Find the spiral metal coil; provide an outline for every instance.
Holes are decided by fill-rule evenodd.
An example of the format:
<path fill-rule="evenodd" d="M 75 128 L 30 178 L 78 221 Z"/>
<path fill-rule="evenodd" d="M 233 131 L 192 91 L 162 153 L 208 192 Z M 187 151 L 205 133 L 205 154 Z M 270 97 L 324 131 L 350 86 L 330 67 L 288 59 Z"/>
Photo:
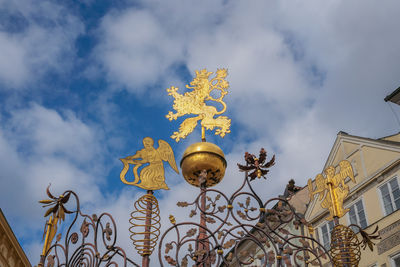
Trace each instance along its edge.
<path fill-rule="evenodd" d="M 129 221 L 132 226 L 128 229 L 131 233 L 130 237 L 136 249 L 141 256 L 147 255 L 151 255 L 157 243 L 158 238 L 160 234 L 160 212 L 157 199 L 151 194 L 146 194 L 138 199 L 134 204 L 134 208 L 135 210 L 131 213 L 131 217 Z"/>
<path fill-rule="evenodd" d="M 332 231 L 331 236 L 331 246 L 330 251 L 332 259 L 334 266 L 358 266 L 359 260 L 360 262 L 361 252 L 359 242 L 356 235 L 351 228 L 341 225 L 336 225 Z"/>

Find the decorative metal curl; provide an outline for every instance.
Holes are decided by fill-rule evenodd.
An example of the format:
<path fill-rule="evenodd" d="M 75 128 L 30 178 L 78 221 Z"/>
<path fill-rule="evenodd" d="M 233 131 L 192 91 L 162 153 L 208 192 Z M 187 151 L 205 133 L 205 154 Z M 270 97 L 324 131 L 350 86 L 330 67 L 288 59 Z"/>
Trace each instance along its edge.
<path fill-rule="evenodd" d="M 361 247 L 364 251 L 368 247 L 372 252 L 375 243 L 371 242 L 374 240 L 381 239 L 378 233 L 378 226 L 370 233 L 368 233 L 362 229 L 359 225 L 351 224 L 347 227 L 342 225 L 336 225 L 332 231 L 331 236 L 331 246 L 330 251 L 334 265 L 337 266 L 357 266 L 361 256 Z M 361 241 L 357 235 L 353 230 L 353 229 L 360 233 Z"/>
<path fill-rule="evenodd" d="M 136 249 L 141 256 L 147 255 L 151 255 L 157 243 L 158 238 L 160 234 L 160 229 L 161 225 L 160 220 L 160 212 L 158 202 L 156 198 L 151 194 L 146 194 L 138 199 L 134 204 L 135 209 L 131 214 L 130 222 L 132 226 L 128 229 L 131 233 L 130 237 Z"/>
<path fill-rule="evenodd" d="M 103 266 L 119 266 L 120 263 L 123 266 L 140 266 L 127 257 L 125 252 L 121 247 L 117 246 L 117 228 L 113 217 L 108 213 L 103 213 L 98 216 L 94 214 L 90 216 L 81 212 L 79 199 L 76 193 L 70 190 L 65 191 L 61 196 L 73 196 L 73 198 L 69 198 L 61 204 L 55 200 L 60 199 L 53 196 L 47 189 L 48 195 L 59 208 L 65 210 L 64 205 L 71 204 L 71 199 L 75 199 L 76 205 L 74 209 L 69 208 L 70 215 L 65 218 L 65 222 L 70 222 L 68 226 L 62 228 L 67 229 L 62 233 L 65 237 L 62 242 L 62 234 L 59 232 L 55 243 L 49 245 L 49 247 L 42 256 L 38 266 L 82 266 L 86 267 Z"/>
<path fill-rule="evenodd" d="M 358 266 L 361 256 L 361 250 L 357 236 L 350 227 L 345 226 L 341 225 L 336 225 L 331 233 L 331 245 L 330 252 L 332 257 L 332 261 L 335 266 L 344 266 L 348 267 L 353 266 Z"/>
<path fill-rule="evenodd" d="M 295 211 L 286 198 L 273 198 L 264 202 L 256 193 L 252 184 L 254 177 L 249 174 L 251 170 L 247 152 L 246 167 L 240 169 L 245 172 L 243 183 L 230 197 L 215 189 L 203 189 L 193 202 L 178 201 L 177 205 L 181 207 L 191 207 L 189 217 L 204 216 L 207 226 L 192 222 L 181 222 L 177 223 L 174 217 L 170 215 L 170 220 L 173 225 L 165 231 L 160 240 L 159 247 L 159 259 L 161 267 L 166 263 L 172 266 L 188 267 L 192 263 L 198 266 L 268 266 L 272 264 L 276 266 L 305 265 L 320 266 L 324 263 L 331 260 L 329 253 L 318 241 L 303 234 L 302 227 L 308 225 L 303 216 Z M 201 229 L 205 233 L 200 239 L 196 232 Z M 262 149 L 261 153 L 264 157 L 262 163 L 266 160 L 266 152 Z M 270 163 L 267 167 L 272 167 L 274 160 L 270 159 Z M 206 204 L 202 205 L 200 200 L 206 198 Z"/>

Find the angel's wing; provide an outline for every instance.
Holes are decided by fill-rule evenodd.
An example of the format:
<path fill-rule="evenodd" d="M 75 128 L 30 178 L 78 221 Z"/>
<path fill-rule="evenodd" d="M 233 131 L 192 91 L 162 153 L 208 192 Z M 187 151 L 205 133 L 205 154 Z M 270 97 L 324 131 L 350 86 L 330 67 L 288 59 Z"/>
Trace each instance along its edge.
<path fill-rule="evenodd" d="M 314 199 L 313 188 L 311 177 L 308 181 L 308 188 L 310 200 L 311 201 Z"/>
<path fill-rule="evenodd" d="M 348 160 L 341 160 L 343 161 L 339 162 L 340 169 L 339 173 L 334 177 L 336 178 L 338 183 L 339 183 L 345 179 L 345 178 L 350 177 L 351 180 L 355 183 L 356 183 L 352 167 Z M 339 177 L 336 177 L 337 176 Z"/>
<path fill-rule="evenodd" d="M 163 140 L 159 140 L 158 142 L 159 146 L 157 150 L 163 161 L 167 161 L 174 170 L 179 174 L 179 171 L 176 164 L 173 151 L 169 144 L 165 141 Z"/>
<path fill-rule="evenodd" d="M 316 179 L 315 177 L 316 184 L 316 188 L 315 193 L 319 193 L 319 200 L 321 201 L 325 195 L 325 191 L 326 187 L 325 179 L 322 174 L 317 174 Z"/>

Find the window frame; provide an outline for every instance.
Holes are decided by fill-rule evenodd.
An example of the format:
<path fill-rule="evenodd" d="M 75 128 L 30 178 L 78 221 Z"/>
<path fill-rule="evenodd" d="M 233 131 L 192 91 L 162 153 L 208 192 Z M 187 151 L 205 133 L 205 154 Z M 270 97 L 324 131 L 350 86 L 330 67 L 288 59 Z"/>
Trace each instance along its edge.
<path fill-rule="evenodd" d="M 381 184 L 377 186 L 380 201 L 381 205 L 381 208 L 383 212 L 383 215 L 384 217 L 389 215 L 400 209 L 396 209 L 396 205 L 391 188 L 390 184 L 389 186 L 390 181 L 395 180 L 393 179 L 397 180 L 397 184 L 400 190 L 400 183 L 399 179 L 397 175 L 394 175 L 394 176 L 381 183 Z M 386 185 L 388 186 L 389 194 L 391 199 L 390 199 L 393 209 L 393 211 L 389 213 L 386 212 L 385 205 L 382 193 L 382 189 L 381 188 Z"/>
<path fill-rule="evenodd" d="M 333 220 L 331 221 L 326 221 L 326 219 L 323 223 L 319 224 L 317 228 L 318 228 L 318 234 L 319 242 L 323 245 L 325 249 L 329 250 L 330 249 L 331 239 L 331 233 L 335 226 Z M 325 226 L 326 226 L 328 231 L 328 247 L 325 247 L 325 244 L 323 236 L 323 232 L 322 228 Z M 332 229 L 328 228 L 330 227 L 329 224 L 332 223 Z"/>
<path fill-rule="evenodd" d="M 362 196 L 353 201 L 345 207 L 349 209 L 353 206 L 355 206 L 357 222 L 356 224 L 362 228 L 360 229 L 364 229 L 368 227 L 369 225 L 368 219 L 368 215 L 365 207 L 366 207 L 363 197 Z M 356 206 L 356 205 L 360 200 L 362 205 L 365 217 L 366 225 L 366 227 L 365 228 L 361 227 L 360 220 L 358 214 L 358 210 Z M 353 224 L 351 223 L 350 214 L 350 209 L 346 214 L 348 225 Z"/>
<path fill-rule="evenodd" d="M 389 254 L 390 263 L 391 267 L 396 267 L 395 264 L 395 259 L 398 258 L 400 259 L 400 251 L 398 251 L 394 253 L 390 255 Z"/>

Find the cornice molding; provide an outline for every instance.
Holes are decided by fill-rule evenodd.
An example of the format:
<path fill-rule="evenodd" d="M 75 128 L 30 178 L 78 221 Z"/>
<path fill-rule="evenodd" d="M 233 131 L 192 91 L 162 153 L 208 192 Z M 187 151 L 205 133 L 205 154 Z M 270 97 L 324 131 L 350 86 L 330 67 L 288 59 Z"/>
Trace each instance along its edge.
<path fill-rule="evenodd" d="M 0 232 L 3 232 L 9 243 L 15 252 L 18 256 L 18 259 L 22 262 L 22 266 L 31 266 L 31 265 L 26 255 L 18 241 L 10 226 L 5 217 L 1 209 L 0 210 Z"/>

